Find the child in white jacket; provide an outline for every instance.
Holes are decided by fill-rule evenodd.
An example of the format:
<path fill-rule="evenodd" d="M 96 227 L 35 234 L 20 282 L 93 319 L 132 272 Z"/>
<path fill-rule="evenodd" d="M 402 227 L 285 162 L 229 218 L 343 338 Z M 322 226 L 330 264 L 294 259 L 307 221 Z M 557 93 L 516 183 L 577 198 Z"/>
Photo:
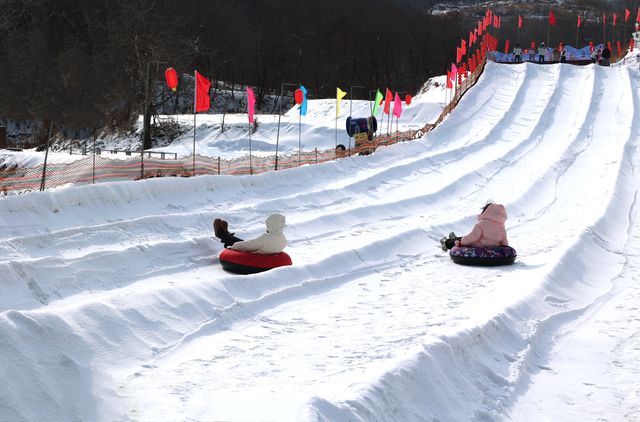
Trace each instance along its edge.
<path fill-rule="evenodd" d="M 265 221 L 267 232 L 254 239 L 244 241 L 228 231 L 228 224 L 225 220 L 215 219 L 213 224 L 215 236 L 219 238 L 226 248 L 242 251 L 263 254 L 274 254 L 282 252 L 286 246 L 287 242 L 283 232 L 285 225 L 285 217 L 280 214 L 272 214 Z"/>

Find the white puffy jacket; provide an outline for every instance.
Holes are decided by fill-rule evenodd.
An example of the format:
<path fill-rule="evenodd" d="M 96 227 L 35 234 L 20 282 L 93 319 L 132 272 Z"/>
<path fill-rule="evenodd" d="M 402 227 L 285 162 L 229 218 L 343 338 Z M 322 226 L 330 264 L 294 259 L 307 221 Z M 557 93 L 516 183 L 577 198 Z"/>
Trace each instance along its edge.
<path fill-rule="evenodd" d="M 285 217 L 280 214 L 272 214 L 265 221 L 267 232 L 254 239 L 243 241 L 239 241 L 228 247 L 235 250 L 264 254 L 273 254 L 281 252 L 286 247 L 287 242 L 283 232 L 285 225 Z"/>

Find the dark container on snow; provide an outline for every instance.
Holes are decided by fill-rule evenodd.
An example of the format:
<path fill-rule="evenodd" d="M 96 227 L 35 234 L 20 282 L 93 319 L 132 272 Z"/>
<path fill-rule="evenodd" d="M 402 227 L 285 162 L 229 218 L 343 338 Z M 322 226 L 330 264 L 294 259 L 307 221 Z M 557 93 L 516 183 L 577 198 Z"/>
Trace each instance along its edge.
<path fill-rule="evenodd" d="M 348 117 L 346 121 L 346 127 L 347 133 L 350 137 L 354 137 L 354 135 L 361 133 L 367 133 L 369 140 L 373 139 L 373 135 L 377 130 L 377 119 L 373 116 L 365 118 L 356 118 Z"/>

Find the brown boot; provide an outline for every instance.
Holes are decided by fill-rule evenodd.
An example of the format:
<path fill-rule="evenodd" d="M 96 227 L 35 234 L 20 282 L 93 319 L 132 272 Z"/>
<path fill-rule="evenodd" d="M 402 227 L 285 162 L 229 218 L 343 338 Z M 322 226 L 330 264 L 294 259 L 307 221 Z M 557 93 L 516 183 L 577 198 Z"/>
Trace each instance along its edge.
<path fill-rule="evenodd" d="M 222 219 L 216 218 L 213 222 L 214 235 L 218 238 L 221 238 L 223 232 L 227 230 L 224 227 L 224 223 Z"/>

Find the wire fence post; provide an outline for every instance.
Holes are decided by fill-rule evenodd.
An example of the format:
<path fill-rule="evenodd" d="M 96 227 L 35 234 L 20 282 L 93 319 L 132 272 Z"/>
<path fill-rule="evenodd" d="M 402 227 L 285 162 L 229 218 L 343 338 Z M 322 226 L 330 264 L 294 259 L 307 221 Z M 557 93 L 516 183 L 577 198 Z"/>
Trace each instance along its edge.
<path fill-rule="evenodd" d="M 45 190 L 46 182 L 46 172 L 48 153 L 50 144 L 50 140 L 52 135 L 53 121 L 51 121 L 50 124 L 49 132 L 47 140 L 43 169 L 41 181 L 40 191 L 44 191 Z"/>
<path fill-rule="evenodd" d="M 92 174 L 92 184 L 95 184 L 96 162 L 96 140 L 94 136 L 93 149 L 93 155 Z"/>

